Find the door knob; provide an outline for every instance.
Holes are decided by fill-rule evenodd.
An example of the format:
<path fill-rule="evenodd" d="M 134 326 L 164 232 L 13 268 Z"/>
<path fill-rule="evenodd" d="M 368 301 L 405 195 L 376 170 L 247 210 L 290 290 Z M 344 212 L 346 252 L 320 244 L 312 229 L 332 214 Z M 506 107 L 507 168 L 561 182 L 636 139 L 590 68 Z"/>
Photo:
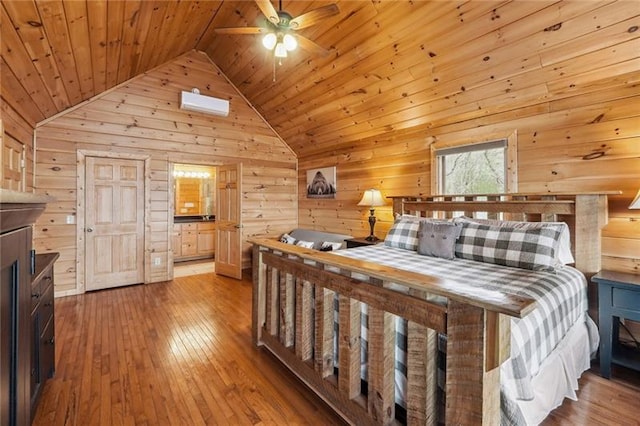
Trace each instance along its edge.
<path fill-rule="evenodd" d="M 89 228 L 91 227 L 87 228 L 86 227 L 86 232 L 93 232 L 93 228 Z"/>

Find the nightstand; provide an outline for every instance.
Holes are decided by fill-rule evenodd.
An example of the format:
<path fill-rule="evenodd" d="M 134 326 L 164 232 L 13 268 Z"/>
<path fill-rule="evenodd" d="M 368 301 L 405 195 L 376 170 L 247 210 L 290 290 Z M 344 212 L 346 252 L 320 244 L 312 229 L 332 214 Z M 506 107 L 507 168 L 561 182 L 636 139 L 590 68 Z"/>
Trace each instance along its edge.
<path fill-rule="evenodd" d="M 623 318 L 640 322 L 640 275 L 602 270 L 591 279 L 598 284 L 599 319 L 600 339 L 600 369 L 602 377 L 611 378 L 611 362 L 640 371 L 640 354 L 636 351 L 626 348 L 618 343 L 619 326 L 618 319 Z"/>
<path fill-rule="evenodd" d="M 374 245 L 376 244 L 383 243 L 384 240 L 379 239 L 375 241 L 370 241 L 363 237 L 364 238 L 355 238 L 347 239 L 345 240 L 347 249 L 352 248 L 364 246 Z"/>

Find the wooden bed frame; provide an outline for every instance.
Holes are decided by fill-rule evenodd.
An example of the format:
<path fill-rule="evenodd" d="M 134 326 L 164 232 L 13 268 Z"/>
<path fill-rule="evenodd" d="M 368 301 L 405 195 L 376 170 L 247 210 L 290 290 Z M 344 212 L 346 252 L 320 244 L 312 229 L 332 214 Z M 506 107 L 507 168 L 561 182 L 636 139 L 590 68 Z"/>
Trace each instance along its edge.
<path fill-rule="evenodd" d="M 253 245 L 253 344 L 267 348 L 316 393 L 348 421 L 355 424 L 389 424 L 395 422 L 394 381 L 394 356 L 395 332 L 392 313 L 408 320 L 406 409 L 408 424 L 436 424 L 437 333 L 447 334 L 446 369 L 446 424 L 500 424 L 500 366 L 509 356 L 510 317 L 524 317 L 535 307 L 533 300 L 368 262 L 285 244 L 272 239 L 254 238 L 249 240 Z M 392 196 L 394 213 L 431 217 L 473 216 L 479 212 L 486 212 L 489 218 L 536 221 L 565 221 L 570 227 L 576 267 L 589 278 L 600 269 L 600 248 L 601 230 L 607 221 L 607 197 L 610 193 L 592 194 L 498 194 L 478 196 Z M 360 302 L 368 304 L 368 392 L 362 393 L 360 374 Z M 334 373 L 334 293 L 338 294 L 339 311 L 338 352 L 338 373 Z M 444 306 L 424 300 L 427 293 L 448 297 L 448 305 Z M 397 283 L 410 288 L 408 295 L 388 289 L 388 283 Z M 362 274 L 368 278 L 351 278 L 352 271 Z"/>

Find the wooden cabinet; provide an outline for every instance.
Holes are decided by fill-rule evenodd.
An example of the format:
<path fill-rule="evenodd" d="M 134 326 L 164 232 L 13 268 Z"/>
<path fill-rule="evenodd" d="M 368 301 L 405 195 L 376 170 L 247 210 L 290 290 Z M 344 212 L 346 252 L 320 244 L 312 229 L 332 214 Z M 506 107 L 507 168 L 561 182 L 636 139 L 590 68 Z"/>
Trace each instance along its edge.
<path fill-rule="evenodd" d="M 54 275 L 53 264 L 58 257 L 58 253 L 36 254 L 35 269 L 31 285 L 31 353 L 30 376 L 31 390 L 30 388 L 31 416 L 33 418 L 43 386 L 47 379 L 53 377 L 55 370 L 55 339 L 54 332 L 55 328 L 54 305 Z"/>
<path fill-rule="evenodd" d="M 197 224 L 197 255 L 202 256 L 210 257 L 214 255 L 215 249 L 215 223 L 211 222 L 203 222 Z"/>
<path fill-rule="evenodd" d="M 0 291 L 0 424 L 11 426 L 29 425 L 36 406 L 41 384 L 54 373 L 54 353 L 52 345 L 41 347 L 44 342 L 54 342 L 53 314 L 53 263 L 58 255 L 49 253 L 46 257 L 49 267 L 39 267 L 43 262 L 36 262 L 32 249 L 32 225 L 45 208 L 44 201 L 13 201 L 28 199 L 39 200 L 43 197 L 0 191 Z M 39 376 L 33 374 L 39 371 L 43 373 Z"/>
<path fill-rule="evenodd" d="M 1 235 L 0 240 L 1 249 L 0 322 L 1 333 L 0 350 L 0 378 L 1 382 L 0 401 L 0 425 L 26 425 L 30 423 L 29 376 L 29 363 L 30 341 L 28 332 L 30 307 L 29 254 L 31 247 L 31 227 L 23 227 Z"/>
<path fill-rule="evenodd" d="M 182 261 L 213 257 L 215 253 L 215 234 L 216 226 L 215 222 L 190 222 L 188 223 L 174 224 L 173 239 L 174 257 L 174 261 Z"/>
<path fill-rule="evenodd" d="M 181 257 L 192 257 L 197 255 L 197 245 L 198 241 L 197 234 L 197 223 L 186 223 L 181 225 L 182 230 L 181 233 Z"/>

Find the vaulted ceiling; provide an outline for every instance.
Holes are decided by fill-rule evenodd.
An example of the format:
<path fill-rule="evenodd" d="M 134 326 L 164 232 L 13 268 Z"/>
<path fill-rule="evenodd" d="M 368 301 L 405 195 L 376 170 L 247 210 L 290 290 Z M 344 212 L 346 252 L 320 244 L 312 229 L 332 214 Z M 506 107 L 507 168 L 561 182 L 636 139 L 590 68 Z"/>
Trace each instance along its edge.
<path fill-rule="evenodd" d="M 192 49 L 204 51 L 299 155 L 312 155 L 391 132 L 406 132 L 480 119 L 485 115 L 544 105 L 549 98 L 559 99 L 584 85 L 618 78 L 637 82 L 640 76 L 639 9 L 636 1 L 334 1 L 341 12 L 299 32 L 330 51 L 324 56 L 298 49 L 278 64 L 262 46 L 259 35 L 222 35 L 214 32 L 214 28 L 261 25 L 264 18 L 254 1 L 26 1 L 2 1 L 2 96 L 33 125 Z M 294 17 L 333 2 L 284 0 L 281 7 Z"/>

